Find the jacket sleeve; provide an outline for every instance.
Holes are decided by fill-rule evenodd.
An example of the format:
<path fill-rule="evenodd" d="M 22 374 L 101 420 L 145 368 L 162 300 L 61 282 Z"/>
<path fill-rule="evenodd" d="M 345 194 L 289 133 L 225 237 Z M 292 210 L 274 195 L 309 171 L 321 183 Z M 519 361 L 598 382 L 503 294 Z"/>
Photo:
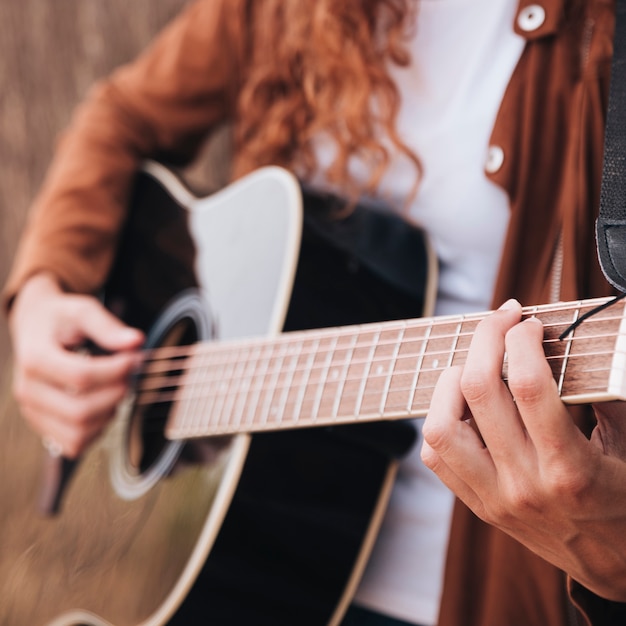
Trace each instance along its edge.
<path fill-rule="evenodd" d="M 43 185 L 32 206 L 13 266 L 3 293 L 3 304 L 7 310 L 13 298 L 27 278 L 40 271 L 52 272 L 70 292 L 92 293 L 102 285 L 112 262 L 115 244 L 125 216 L 127 198 L 134 173 L 144 158 L 162 159 L 181 164 L 190 160 L 212 128 L 232 115 L 237 88 L 240 54 L 244 42 L 241 14 L 233 0 L 195 0 L 173 21 L 135 61 L 118 69 L 111 76 L 95 85 L 84 102 L 78 107 L 60 141 Z"/>

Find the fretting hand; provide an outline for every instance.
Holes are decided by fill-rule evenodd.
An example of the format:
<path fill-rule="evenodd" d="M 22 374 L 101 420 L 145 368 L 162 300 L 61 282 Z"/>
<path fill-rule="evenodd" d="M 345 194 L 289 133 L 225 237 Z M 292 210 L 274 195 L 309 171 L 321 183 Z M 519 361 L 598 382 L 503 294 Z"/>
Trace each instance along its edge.
<path fill-rule="evenodd" d="M 423 460 L 479 517 L 501 529 L 602 597 L 624 602 L 626 597 L 626 410 L 622 402 L 596 406 L 598 423 L 590 440 L 578 429 L 561 399 L 542 347 L 543 324 L 533 317 L 521 322 L 521 307 L 516 301 L 510 301 L 477 326 L 465 366 L 451 368 L 442 374 L 433 395 L 431 408 L 424 425 Z M 501 376 L 505 351 L 508 359 L 508 388 Z"/>

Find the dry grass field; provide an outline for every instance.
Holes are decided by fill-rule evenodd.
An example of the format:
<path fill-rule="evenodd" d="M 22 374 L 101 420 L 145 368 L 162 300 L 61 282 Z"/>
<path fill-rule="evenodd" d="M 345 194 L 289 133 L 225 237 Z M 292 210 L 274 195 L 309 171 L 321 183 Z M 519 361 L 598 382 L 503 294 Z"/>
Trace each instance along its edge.
<path fill-rule="evenodd" d="M 0 282 L 4 284 L 29 205 L 41 182 L 53 151 L 55 139 L 67 122 L 75 105 L 84 95 L 93 81 L 132 57 L 144 46 L 158 29 L 184 5 L 185 0 L 58 0 L 49 3 L 37 0 L 0 0 Z M 19 518 L 32 507 L 41 459 L 41 448 L 36 439 L 24 426 L 10 397 L 10 349 L 4 317 L 0 317 L 0 491 L 0 595 L 11 593 L 12 598 L 26 593 L 27 583 L 6 585 L 7 579 L 20 580 L 16 573 L 25 563 L 7 561 L 8 548 L 22 541 L 25 531 Z M 1 626 L 25 626 L 13 623 L 6 615 L 0 618 Z M 8 599 L 0 597 L 0 606 Z M 38 602 L 31 594 L 30 602 Z"/>
<path fill-rule="evenodd" d="M 94 80 L 135 55 L 162 25 L 184 5 L 185 0 L 105 0 L 56 0 L 50 3 L 36 0 L 2 1 L 0 6 L 0 282 L 4 283 L 14 252 L 17 238 L 23 227 L 28 207 L 39 186 L 52 153 L 55 139 L 67 122 L 75 105 L 86 92 Z M 4 371 L 9 356 L 6 330 L 3 322 L 0 337 L 1 364 Z"/>

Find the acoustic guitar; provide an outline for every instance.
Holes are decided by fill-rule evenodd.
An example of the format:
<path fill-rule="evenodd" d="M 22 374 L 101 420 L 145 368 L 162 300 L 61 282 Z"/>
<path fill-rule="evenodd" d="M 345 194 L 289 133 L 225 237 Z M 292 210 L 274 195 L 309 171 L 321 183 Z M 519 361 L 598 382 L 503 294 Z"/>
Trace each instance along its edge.
<path fill-rule="evenodd" d="M 130 214 L 104 294 L 105 304 L 124 321 L 147 331 L 144 365 L 131 382 L 131 391 L 105 435 L 80 460 L 45 515 L 35 511 L 36 471 L 18 468 L 32 437 L 25 433 L 7 453 L 14 462 L 2 481 L 21 485 L 0 513 L 0 625 L 126 626 L 176 624 L 339 625 L 360 578 L 384 514 L 398 461 L 416 442 L 411 419 L 425 415 L 436 380 L 444 368 L 463 361 L 475 327 L 486 314 L 432 318 L 436 265 L 422 232 L 379 207 L 359 204 L 350 211 L 337 198 L 304 190 L 290 173 L 276 167 L 264 168 L 207 198 L 193 195 L 168 169 L 149 162 L 137 179 Z M 623 302 L 606 307 L 572 330 L 579 317 L 609 301 L 593 300 L 524 309 L 544 320 L 544 349 L 564 401 L 583 402 L 624 397 Z"/>

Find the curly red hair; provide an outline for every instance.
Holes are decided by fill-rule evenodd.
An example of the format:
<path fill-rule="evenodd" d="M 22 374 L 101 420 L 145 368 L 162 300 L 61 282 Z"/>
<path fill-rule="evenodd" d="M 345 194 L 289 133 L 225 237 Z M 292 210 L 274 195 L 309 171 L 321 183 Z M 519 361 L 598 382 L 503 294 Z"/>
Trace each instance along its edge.
<path fill-rule="evenodd" d="M 313 172 L 317 166 L 311 139 L 322 131 L 334 139 L 337 149 L 334 161 L 326 173 L 328 179 L 350 193 L 370 192 L 375 189 L 390 161 L 390 155 L 382 140 L 383 136 L 414 163 L 419 173 L 419 161 L 396 134 L 395 121 L 400 103 L 398 90 L 386 71 L 390 62 L 404 67 L 411 61 L 404 45 L 415 0 L 257 0 L 248 4 L 251 33 L 248 52 L 249 62 L 239 99 L 235 137 L 237 159 L 235 175 L 240 175 L 266 163 L 291 167 L 295 164 L 305 176 Z M 357 155 L 369 168 L 370 176 L 365 189 L 360 189 L 350 175 L 349 160 Z"/>

